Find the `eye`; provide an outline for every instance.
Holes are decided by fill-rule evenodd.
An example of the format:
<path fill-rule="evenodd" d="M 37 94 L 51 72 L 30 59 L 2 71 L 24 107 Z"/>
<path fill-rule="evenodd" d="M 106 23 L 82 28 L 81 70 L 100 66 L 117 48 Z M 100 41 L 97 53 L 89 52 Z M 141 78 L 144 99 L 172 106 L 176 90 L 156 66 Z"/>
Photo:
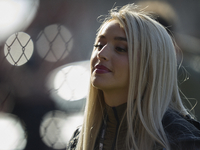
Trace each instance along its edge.
<path fill-rule="evenodd" d="M 103 47 L 103 45 L 97 44 L 93 46 L 99 50 L 101 50 Z"/>
<path fill-rule="evenodd" d="M 115 51 L 122 52 L 127 52 L 127 49 L 126 49 L 119 47 L 114 48 L 117 50 Z"/>

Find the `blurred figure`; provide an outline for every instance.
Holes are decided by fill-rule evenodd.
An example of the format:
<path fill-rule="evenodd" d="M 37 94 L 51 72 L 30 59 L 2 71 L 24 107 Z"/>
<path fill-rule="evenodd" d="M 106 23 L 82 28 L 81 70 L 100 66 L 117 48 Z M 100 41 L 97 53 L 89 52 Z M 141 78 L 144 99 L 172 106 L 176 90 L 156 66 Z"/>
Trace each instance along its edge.
<path fill-rule="evenodd" d="M 136 4 L 140 6 L 141 7 L 145 7 L 145 11 L 149 12 L 150 13 L 155 17 L 157 21 L 167 28 L 167 30 L 175 40 L 177 44 L 176 47 L 178 60 L 181 65 L 178 72 L 179 87 L 182 92 L 181 91 L 181 95 L 183 93 L 186 95 L 182 95 L 182 98 L 185 105 L 190 109 L 194 108 L 194 110 L 198 120 L 200 120 L 200 107 L 200 64 L 200 39 L 190 36 L 181 34 L 177 32 L 176 32 L 179 21 L 177 14 L 171 5 L 165 1 L 143 1 Z"/>

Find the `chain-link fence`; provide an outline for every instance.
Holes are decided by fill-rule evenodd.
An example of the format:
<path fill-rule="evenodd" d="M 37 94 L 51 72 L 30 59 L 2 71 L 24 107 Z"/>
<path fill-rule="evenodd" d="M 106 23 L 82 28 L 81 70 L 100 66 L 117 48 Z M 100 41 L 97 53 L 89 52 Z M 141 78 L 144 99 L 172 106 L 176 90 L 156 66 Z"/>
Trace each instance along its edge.
<path fill-rule="evenodd" d="M 0 129 L 0 150 L 14 150 L 30 150 L 34 149 L 45 150 L 66 149 L 66 145 L 74 130 L 82 123 L 83 117 L 83 110 L 89 85 L 89 58 L 94 40 L 95 36 L 95 31 L 100 25 L 95 21 L 98 15 L 106 13 L 112 6 L 114 1 L 108 3 L 105 12 L 103 8 L 104 4 L 97 1 L 92 2 L 88 1 L 81 3 L 63 0 L 57 1 L 52 0 L 46 1 L 30 1 L 23 4 L 9 0 L 9 7 L 0 1 L 0 7 L 3 6 L 8 9 L 1 13 L 7 13 L 14 10 L 16 16 L 19 9 L 15 12 L 15 8 L 20 9 L 27 7 L 22 13 L 26 16 L 21 19 L 18 25 L 14 24 L 5 32 L 1 31 L 3 37 L 0 38 Z M 185 68 L 188 70 L 190 79 L 182 83 L 186 75 L 179 77 L 181 83 L 180 88 L 186 96 L 196 98 L 190 100 L 193 105 L 200 99 L 199 90 L 200 92 L 200 66 L 199 64 L 200 60 L 199 39 L 186 36 L 181 36 L 182 42 L 178 41 L 183 47 L 183 54 L 185 58 L 183 62 Z M 200 118 L 199 103 L 195 109 L 198 119 Z M 189 47 L 183 42 L 190 41 L 193 46 Z M 102 6 L 94 12 L 94 6 Z M 174 2 L 173 4 L 178 8 L 178 3 Z M 11 7 L 12 3 L 15 7 Z M 0 22 L 0 29 L 2 24 Z"/>
<path fill-rule="evenodd" d="M 29 98 L 32 94 L 28 92 L 38 93 L 37 90 L 28 91 L 24 91 L 20 87 L 30 88 L 31 84 L 37 84 L 37 82 L 31 81 L 30 76 L 25 76 L 30 73 L 19 69 L 29 61 L 31 61 L 31 57 L 36 49 L 41 58 L 41 65 L 44 61 L 56 63 L 67 57 L 71 49 L 73 42 L 72 36 L 68 30 L 61 25 L 55 24 L 48 27 L 41 31 L 35 42 L 36 47 L 34 47 L 33 41 L 29 35 L 23 32 L 19 32 L 15 33 L 8 38 L 4 45 L 4 56 L 1 64 L 4 68 L 6 62 L 12 68 L 7 75 L 2 72 L 1 74 L 6 75 L 3 81 L 12 84 L 13 91 L 9 89 L 1 91 L 1 106 L 2 110 L 11 109 L 9 105 L 14 105 L 15 108 L 10 111 L 15 113 L 19 116 L 10 117 L 9 114 L 1 112 L 0 123 L 7 121 L 5 125 L 1 129 L 7 131 L 3 134 L 1 134 L 2 140 L 0 141 L 10 142 L 6 145 L 1 144 L 0 149 L 24 149 L 28 141 L 27 137 L 32 136 L 29 132 L 26 132 L 26 124 L 21 123 L 19 111 L 14 109 L 18 106 L 15 103 L 16 96 L 20 101 L 23 99 L 29 102 Z M 70 135 L 72 135 L 77 126 L 81 124 L 82 116 L 81 112 L 83 107 L 89 81 L 89 65 L 88 61 L 82 62 L 82 61 L 75 64 L 65 65 L 53 71 L 54 67 L 50 67 L 48 74 L 51 78 L 42 84 L 46 84 L 46 90 L 39 94 L 43 94 L 49 96 L 53 104 L 50 109 L 50 112 L 46 111 L 40 112 L 39 108 L 34 108 L 37 112 L 40 118 L 37 123 L 39 126 L 38 130 L 39 134 L 37 138 L 50 148 L 55 149 L 65 149 Z M 12 133 L 8 130 L 13 130 L 12 136 L 16 139 L 8 139 L 4 137 Z M 26 110 L 22 113 L 27 113 L 25 117 L 29 118 L 30 117 Z M 9 103 L 8 98 L 12 96 L 13 100 Z M 40 105 L 38 101 L 36 105 Z M 37 81 L 37 78 L 33 79 Z M 60 111 L 56 110 L 60 108 Z"/>

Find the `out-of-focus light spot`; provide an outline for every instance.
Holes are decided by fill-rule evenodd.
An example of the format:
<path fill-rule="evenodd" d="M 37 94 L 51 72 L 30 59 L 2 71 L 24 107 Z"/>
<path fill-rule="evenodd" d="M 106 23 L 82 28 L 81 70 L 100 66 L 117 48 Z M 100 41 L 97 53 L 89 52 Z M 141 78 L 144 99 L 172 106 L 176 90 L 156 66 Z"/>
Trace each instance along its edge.
<path fill-rule="evenodd" d="M 0 23 L 0 26 L 3 27 L 12 23 L 13 22 L 13 18 L 14 19 L 18 16 L 20 12 L 19 10 L 20 10 L 22 6 L 20 5 L 21 4 L 14 1 L 6 0 L 8 1 L 3 0 L 2 2 L 1 0 L 0 11 L 0 16 L 2 20 Z M 10 11 L 11 10 L 13 11 Z"/>
<path fill-rule="evenodd" d="M 26 63 L 31 57 L 33 53 L 34 46 L 30 36 L 27 34 L 23 32 L 19 32 L 14 34 L 8 38 L 4 47 L 4 53 L 9 63 L 16 66 L 20 66 Z"/>
<path fill-rule="evenodd" d="M 81 62 L 72 63 L 61 67 L 52 72 L 51 77 L 49 80 L 50 84 L 52 84 L 49 88 L 50 88 L 52 92 L 53 92 L 59 96 L 64 100 L 72 101 L 79 100 L 86 97 L 86 96 L 88 92 L 89 84 L 90 72 L 89 65 L 89 61 L 79 61 Z"/>
<path fill-rule="evenodd" d="M 83 114 L 78 114 L 76 115 L 72 115 L 67 117 L 64 125 L 62 130 L 63 132 L 61 133 L 61 137 L 65 139 L 66 139 L 67 143 L 68 143 L 72 136 L 75 130 L 82 125 L 83 121 Z"/>
<path fill-rule="evenodd" d="M 50 62 L 55 62 L 63 59 L 68 55 L 71 50 L 73 45 L 73 41 L 72 36 L 69 30 L 63 26 L 61 25 L 56 24 L 48 26 L 38 35 L 38 37 L 36 43 L 36 48 L 37 46 L 38 53 L 40 56 L 42 58 Z"/>
<path fill-rule="evenodd" d="M 21 124 L 16 116 L 9 114 L 4 113 L 0 113 L 0 147 L 1 150 L 15 150 L 13 149 L 23 150 L 25 147 L 27 142 L 25 132 Z"/>
<path fill-rule="evenodd" d="M 88 93 L 89 89 L 90 71 L 90 63 L 88 59 L 87 61 L 83 61 L 71 63 L 60 67 L 51 72 L 47 80 L 47 87 L 50 93 L 50 95 L 52 99 L 55 103 L 58 108 L 62 110 L 66 110 L 69 112 L 73 112 L 82 111 L 85 103 L 86 101 L 86 97 Z"/>
<path fill-rule="evenodd" d="M 88 89 L 89 81 L 89 73 L 87 69 L 81 66 L 69 66 L 59 71 L 55 78 L 54 85 L 55 85 L 55 89 L 58 89 L 58 95 L 60 95 L 63 99 L 70 100 L 77 100 L 81 99 L 85 97 Z"/>
<path fill-rule="evenodd" d="M 55 149 L 61 149 L 66 148 L 66 146 L 68 142 L 76 128 L 82 124 L 83 119 L 83 115 L 81 114 L 70 115 L 70 116 L 65 113 L 61 111 L 52 111 L 48 113 L 44 116 L 44 117 L 40 127 L 40 134 L 43 141 L 46 145 Z"/>
<path fill-rule="evenodd" d="M 23 30 L 29 26 L 35 16 L 36 13 L 39 6 L 39 0 L 26 0 L 28 1 L 22 0 L 1 0 L 0 3 L 0 36 L 0 43 L 4 40 L 10 35 L 17 31 L 22 30 Z"/>
<path fill-rule="evenodd" d="M 200 73 L 200 56 L 196 55 L 197 56 L 193 56 L 193 57 L 190 61 L 190 65 L 196 72 Z"/>

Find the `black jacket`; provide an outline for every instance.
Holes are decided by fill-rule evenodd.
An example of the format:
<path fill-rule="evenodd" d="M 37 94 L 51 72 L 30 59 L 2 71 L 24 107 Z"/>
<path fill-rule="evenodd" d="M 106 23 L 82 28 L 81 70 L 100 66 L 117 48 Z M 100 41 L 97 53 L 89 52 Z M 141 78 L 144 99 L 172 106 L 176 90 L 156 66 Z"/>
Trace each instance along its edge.
<path fill-rule="evenodd" d="M 172 150 L 200 150 L 200 123 L 197 121 L 193 119 L 188 115 L 185 117 L 178 113 L 172 110 L 170 110 L 166 112 L 163 118 L 162 122 L 165 132 L 170 143 L 171 147 Z"/>
<path fill-rule="evenodd" d="M 166 112 L 163 118 L 162 122 L 165 132 L 170 143 L 171 147 L 172 150 L 200 150 L 200 123 L 189 116 L 184 117 L 178 113 L 172 110 L 170 110 Z M 81 128 L 78 128 L 74 133 L 67 147 L 67 150 L 75 150 L 78 140 L 79 135 Z"/>

